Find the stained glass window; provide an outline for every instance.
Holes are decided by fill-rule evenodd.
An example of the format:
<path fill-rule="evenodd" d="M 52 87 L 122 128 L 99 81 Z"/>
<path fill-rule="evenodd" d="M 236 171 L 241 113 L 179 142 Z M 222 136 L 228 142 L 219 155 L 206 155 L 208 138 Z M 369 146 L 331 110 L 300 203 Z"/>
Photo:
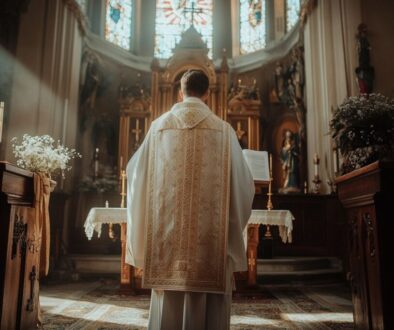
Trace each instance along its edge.
<path fill-rule="evenodd" d="M 299 18 L 300 12 L 300 0 L 287 0 L 286 3 L 286 31 L 290 31 L 292 28 L 297 22 Z"/>
<path fill-rule="evenodd" d="M 106 11 L 105 34 L 105 39 L 127 50 L 131 49 L 130 48 L 131 31 L 132 19 L 132 0 L 106 0 Z"/>
<path fill-rule="evenodd" d="M 201 34 L 204 41 L 209 49 L 209 56 L 212 57 L 212 36 L 213 26 L 212 22 L 213 0 L 157 0 L 156 15 L 155 56 L 159 58 L 168 58 L 172 55 L 172 51 L 181 38 L 181 34 L 189 28 L 193 19 L 193 24 L 197 31 Z"/>
<path fill-rule="evenodd" d="M 245 54 L 253 52 L 265 47 L 266 43 L 266 31 L 265 8 L 265 0 L 240 0 L 240 53 Z"/>

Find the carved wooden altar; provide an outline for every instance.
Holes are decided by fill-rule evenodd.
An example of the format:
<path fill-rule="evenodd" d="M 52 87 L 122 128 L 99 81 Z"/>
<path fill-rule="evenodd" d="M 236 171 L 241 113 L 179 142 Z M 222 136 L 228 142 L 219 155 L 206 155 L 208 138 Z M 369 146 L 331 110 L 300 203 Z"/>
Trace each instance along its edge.
<path fill-rule="evenodd" d="M 183 35 L 181 40 L 174 50 L 174 54 L 164 66 L 159 60 L 154 59 L 151 66 L 151 85 L 150 98 L 142 93 L 132 96 L 121 96 L 120 103 L 119 164 L 119 169 L 124 169 L 127 162 L 134 153 L 142 141 L 148 130 L 151 122 L 170 109 L 179 99 L 180 80 L 184 72 L 191 69 L 202 70 L 209 78 L 209 96 L 206 103 L 216 115 L 230 123 L 234 129 L 243 148 L 259 150 L 260 146 L 260 119 L 261 103 L 255 83 L 251 86 L 239 85 L 228 94 L 229 69 L 225 51 L 219 66 L 215 66 L 214 62 L 208 57 L 208 48 L 192 25 Z M 135 270 L 124 263 L 125 251 L 125 242 L 126 236 L 125 225 L 122 225 L 122 247 L 121 284 L 122 288 L 133 292 L 140 287 L 142 274 L 140 270 Z"/>

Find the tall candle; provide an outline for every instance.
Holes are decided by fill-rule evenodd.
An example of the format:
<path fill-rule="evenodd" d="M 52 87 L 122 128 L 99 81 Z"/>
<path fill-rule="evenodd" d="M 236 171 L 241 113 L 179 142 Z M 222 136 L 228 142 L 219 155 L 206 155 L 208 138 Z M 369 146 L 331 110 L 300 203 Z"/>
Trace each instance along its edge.
<path fill-rule="evenodd" d="M 269 157 L 269 164 L 270 178 L 272 177 L 272 154 L 270 154 Z"/>
<path fill-rule="evenodd" d="M 315 177 L 318 177 L 319 176 L 318 169 L 319 162 L 319 158 L 317 153 L 315 153 L 314 158 L 314 173 Z"/>
<path fill-rule="evenodd" d="M 123 169 L 121 175 L 122 176 L 121 181 L 121 193 L 124 194 L 125 192 L 125 185 L 126 173 Z"/>
<path fill-rule="evenodd" d="M 94 160 L 94 176 L 97 177 L 99 172 L 99 148 L 97 148 L 95 149 Z"/>

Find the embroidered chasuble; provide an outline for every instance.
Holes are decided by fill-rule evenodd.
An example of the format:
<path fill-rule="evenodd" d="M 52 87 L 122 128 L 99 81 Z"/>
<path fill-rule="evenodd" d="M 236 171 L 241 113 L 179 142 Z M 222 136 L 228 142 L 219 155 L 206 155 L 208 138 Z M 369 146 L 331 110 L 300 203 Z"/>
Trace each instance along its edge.
<path fill-rule="evenodd" d="M 128 216 L 126 262 L 143 269 L 143 287 L 147 288 L 180 291 L 223 293 L 226 291 L 226 271 L 230 261 L 232 271 L 246 270 L 246 256 L 242 236 L 242 231 L 248 219 L 254 191 L 254 184 L 241 155 L 239 164 L 232 169 L 231 158 L 234 147 L 241 154 L 239 145 L 231 126 L 213 114 L 203 102 L 190 101 L 178 103 L 169 111 L 153 122 L 144 142 L 130 161 L 127 168 L 128 182 Z M 230 200 L 234 199 L 230 192 L 233 177 L 242 178 L 247 185 L 239 190 L 244 193 L 244 208 L 240 207 L 242 196 L 230 205 Z M 243 177 L 237 174 L 237 168 L 241 168 Z"/>

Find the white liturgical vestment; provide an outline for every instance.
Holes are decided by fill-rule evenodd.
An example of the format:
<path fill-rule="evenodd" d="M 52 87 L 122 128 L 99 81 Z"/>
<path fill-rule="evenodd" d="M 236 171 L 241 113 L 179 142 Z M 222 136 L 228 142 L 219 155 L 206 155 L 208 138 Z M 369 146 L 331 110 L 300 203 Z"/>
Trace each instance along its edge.
<path fill-rule="evenodd" d="M 172 109 L 154 121 L 142 144 L 127 166 L 128 190 L 127 198 L 128 212 L 126 262 L 143 269 L 143 288 L 153 288 L 149 329 L 210 329 L 227 329 L 231 299 L 231 280 L 233 272 L 247 270 L 243 231 L 250 215 L 254 191 L 254 184 L 234 131 L 229 124 L 219 118 L 198 98 L 191 97 L 174 105 Z M 171 313 L 172 307 L 181 304 L 181 315 Z M 222 315 L 208 315 L 215 312 L 215 304 L 223 311 Z M 188 305 L 194 312 L 188 311 Z"/>

